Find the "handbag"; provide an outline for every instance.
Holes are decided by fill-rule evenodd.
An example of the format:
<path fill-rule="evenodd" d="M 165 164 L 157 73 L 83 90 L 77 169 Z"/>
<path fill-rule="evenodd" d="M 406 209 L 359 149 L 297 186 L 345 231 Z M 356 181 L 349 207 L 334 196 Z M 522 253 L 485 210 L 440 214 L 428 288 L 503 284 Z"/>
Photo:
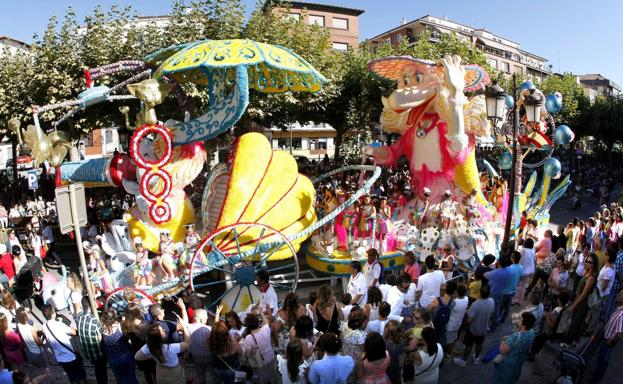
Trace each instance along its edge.
<path fill-rule="evenodd" d="M 257 347 L 255 351 L 253 353 L 246 357 L 245 361 L 245 365 L 246 365 L 252 368 L 259 368 L 265 365 L 264 359 L 259 348 L 259 345 L 254 335 L 251 332 L 251 336 L 252 336 Z"/>
<path fill-rule="evenodd" d="M 81 359 L 81 355 L 79 352 L 79 350 L 72 345 L 68 346 L 57 338 L 56 336 L 51 330 L 49 326 L 46 321 L 46 328 L 48 329 L 49 333 L 55 340 L 57 342 L 64 348 L 76 356 L 76 359 Z"/>
<path fill-rule="evenodd" d="M 601 297 L 597 288 L 593 288 L 593 289 L 590 294 L 588 300 L 588 304 L 589 308 L 593 309 L 594 308 L 601 304 Z"/>
<path fill-rule="evenodd" d="M 223 359 L 219 356 L 217 355 L 215 356 L 225 364 L 233 373 L 234 371 L 234 382 L 243 382 L 247 380 L 248 376 L 247 372 L 241 370 L 237 370 L 233 368 Z"/>

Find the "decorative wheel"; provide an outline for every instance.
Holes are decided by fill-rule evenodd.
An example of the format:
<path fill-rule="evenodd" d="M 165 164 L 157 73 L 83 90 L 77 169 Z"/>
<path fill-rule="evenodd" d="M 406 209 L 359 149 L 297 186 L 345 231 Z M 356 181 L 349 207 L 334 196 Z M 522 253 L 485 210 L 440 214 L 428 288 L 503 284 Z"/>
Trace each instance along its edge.
<path fill-rule="evenodd" d="M 245 310 L 251 305 L 259 303 L 260 291 L 256 284 L 256 273 L 261 269 L 266 269 L 270 276 L 270 282 L 276 291 L 292 292 L 296 289 L 299 272 L 299 265 L 294 246 L 282 233 L 266 225 L 257 223 L 237 223 L 217 229 L 201 242 L 191 260 L 189 272 L 190 288 L 208 297 L 209 309 L 214 310 L 219 303 L 224 305 L 223 313 L 233 310 L 237 312 Z"/>

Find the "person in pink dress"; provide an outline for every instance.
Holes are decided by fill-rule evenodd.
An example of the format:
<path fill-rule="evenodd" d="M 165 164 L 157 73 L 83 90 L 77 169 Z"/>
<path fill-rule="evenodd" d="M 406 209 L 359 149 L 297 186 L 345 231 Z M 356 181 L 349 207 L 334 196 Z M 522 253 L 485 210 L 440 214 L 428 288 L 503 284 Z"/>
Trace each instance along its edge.
<path fill-rule="evenodd" d="M 370 332 L 367 336 L 364 343 L 363 351 L 357 364 L 357 382 L 365 384 L 391 384 L 386 372 L 388 366 L 390 362 L 390 356 L 385 347 L 385 342 L 383 337 L 377 332 Z"/>

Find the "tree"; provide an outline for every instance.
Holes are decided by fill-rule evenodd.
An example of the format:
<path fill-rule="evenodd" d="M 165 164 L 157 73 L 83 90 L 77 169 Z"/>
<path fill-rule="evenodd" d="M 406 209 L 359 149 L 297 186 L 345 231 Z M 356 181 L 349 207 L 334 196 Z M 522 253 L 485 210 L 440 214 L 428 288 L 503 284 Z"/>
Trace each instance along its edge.
<path fill-rule="evenodd" d="M 558 124 L 566 124 L 571 125 L 576 118 L 579 112 L 579 106 L 584 96 L 582 87 L 577 82 L 575 76 L 569 73 L 562 75 L 553 75 L 549 76 L 541 83 L 540 88 L 545 95 L 556 92 L 560 92 L 563 97 L 563 107 L 561 111 L 555 115 Z"/>

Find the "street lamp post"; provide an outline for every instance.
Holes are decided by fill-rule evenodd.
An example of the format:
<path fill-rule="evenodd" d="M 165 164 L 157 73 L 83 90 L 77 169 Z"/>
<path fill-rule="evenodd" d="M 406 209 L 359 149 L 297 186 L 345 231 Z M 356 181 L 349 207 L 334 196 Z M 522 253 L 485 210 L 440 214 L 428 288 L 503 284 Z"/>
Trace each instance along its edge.
<path fill-rule="evenodd" d="M 513 249 L 512 245 L 509 240 L 512 222 L 513 208 L 513 201 L 515 193 L 516 179 L 516 170 L 518 157 L 517 150 L 517 139 L 519 127 L 519 109 L 516 102 L 519 98 L 516 80 L 516 74 L 513 74 L 513 94 L 515 102 L 513 106 L 512 155 L 512 164 L 510 170 L 510 183 L 508 191 L 509 195 L 503 239 L 501 247 L 502 254 L 510 254 Z M 487 113 L 488 117 L 494 128 L 500 123 L 505 124 L 504 119 L 505 115 L 506 95 L 504 91 L 497 83 L 494 83 L 485 89 L 485 93 Z"/>

